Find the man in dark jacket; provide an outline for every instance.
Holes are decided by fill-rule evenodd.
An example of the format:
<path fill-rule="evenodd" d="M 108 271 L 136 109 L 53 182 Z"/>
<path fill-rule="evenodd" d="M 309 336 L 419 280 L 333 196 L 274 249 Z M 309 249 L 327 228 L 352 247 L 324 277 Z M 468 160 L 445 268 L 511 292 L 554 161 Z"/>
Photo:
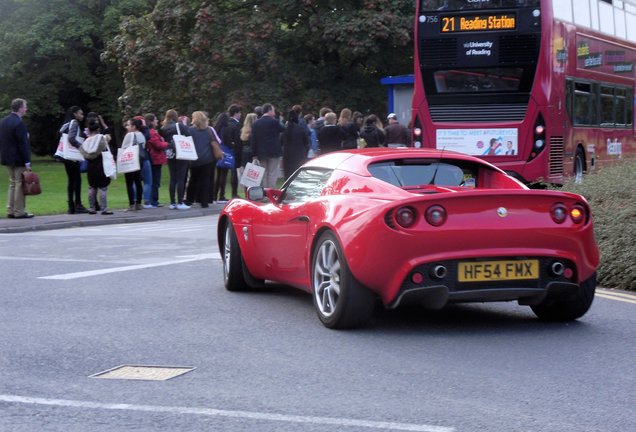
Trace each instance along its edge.
<path fill-rule="evenodd" d="M 254 123 L 250 139 L 253 155 L 253 162 L 258 164 L 265 168 L 263 180 L 263 186 L 267 188 L 275 188 L 280 171 L 280 159 L 282 155 L 282 149 L 280 141 L 280 135 L 284 129 L 280 122 L 276 119 L 274 105 L 267 103 L 262 106 L 263 112 L 263 116 Z"/>
<path fill-rule="evenodd" d="M 2 165 L 7 166 L 9 177 L 9 183 L 7 213 L 7 218 L 30 218 L 34 215 L 25 212 L 25 198 L 22 187 L 22 176 L 23 172 L 31 170 L 31 154 L 29 141 L 29 137 L 26 126 L 22 120 L 27 111 L 27 102 L 23 99 L 14 99 L 11 104 L 11 108 L 12 112 L 0 122 L 0 158 Z"/>
<path fill-rule="evenodd" d="M 232 198 L 238 197 L 238 185 L 237 168 L 242 166 L 242 155 L 243 145 L 240 136 L 241 129 L 240 126 L 240 121 L 242 114 L 242 110 L 240 106 L 233 103 L 228 109 L 228 117 L 229 115 L 228 126 L 225 128 L 222 140 L 225 145 L 233 150 L 235 164 L 231 171 L 232 175 L 231 180 Z"/>

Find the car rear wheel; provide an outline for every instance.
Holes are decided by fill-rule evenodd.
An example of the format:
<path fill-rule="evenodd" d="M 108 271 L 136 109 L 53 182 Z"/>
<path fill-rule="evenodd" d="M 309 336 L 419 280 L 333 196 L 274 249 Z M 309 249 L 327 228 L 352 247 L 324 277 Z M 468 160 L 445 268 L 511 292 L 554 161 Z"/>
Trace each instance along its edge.
<path fill-rule="evenodd" d="M 228 221 L 225 228 L 223 252 L 222 261 L 223 259 L 223 269 L 224 285 L 227 290 L 232 291 L 242 291 L 249 288 L 245 280 L 243 272 L 243 262 L 242 255 L 236 234 L 232 223 Z"/>
<path fill-rule="evenodd" d="M 583 150 L 579 147 L 576 152 L 574 163 L 574 175 L 576 184 L 581 184 L 583 181 L 583 177 L 585 169 L 585 156 Z"/>
<path fill-rule="evenodd" d="M 541 319 L 547 321 L 571 321 L 581 317 L 588 311 L 594 299 L 596 284 L 596 273 L 582 283 L 579 290 L 575 293 L 569 296 L 562 298 L 547 298 L 541 303 L 535 306 L 531 306 L 534 313 Z"/>
<path fill-rule="evenodd" d="M 338 329 L 359 327 L 365 324 L 373 314 L 375 303 L 375 296 L 367 289 L 358 283 L 350 272 L 342 250 L 334 234 L 330 232 L 324 232 L 320 237 L 315 247 L 312 259 L 312 284 L 314 304 L 320 321 L 328 328 Z"/>

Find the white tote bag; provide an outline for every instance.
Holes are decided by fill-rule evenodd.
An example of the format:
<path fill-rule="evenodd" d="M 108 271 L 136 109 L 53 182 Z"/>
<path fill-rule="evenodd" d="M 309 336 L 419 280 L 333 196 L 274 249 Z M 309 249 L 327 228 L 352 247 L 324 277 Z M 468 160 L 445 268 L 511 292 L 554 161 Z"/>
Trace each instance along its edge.
<path fill-rule="evenodd" d="M 63 134 L 61 140 L 61 144 L 63 148 L 62 151 L 63 152 L 62 157 L 67 160 L 76 161 L 80 162 L 85 160 L 79 149 L 73 146 L 69 143 L 67 134 Z"/>
<path fill-rule="evenodd" d="M 176 126 L 177 130 L 177 135 L 173 135 L 173 141 L 175 145 L 176 159 L 183 160 L 193 161 L 199 159 L 194 144 L 192 136 L 185 136 L 181 135 L 178 122 Z"/>
<path fill-rule="evenodd" d="M 139 145 L 133 145 L 128 147 L 119 149 L 117 157 L 117 173 L 129 173 L 141 170 L 140 169 L 139 154 Z"/>
<path fill-rule="evenodd" d="M 102 161 L 104 173 L 106 177 L 110 177 L 113 180 L 117 178 L 117 165 L 112 153 L 111 153 L 109 148 L 107 147 L 105 151 L 102 152 Z"/>
<path fill-rule="evenodd" d="M 246 164 L 246 165 L 240 180 L 240 184 L 246 187 L 260 186 L 265 172 L 265 168 L 250 162 Z"/>

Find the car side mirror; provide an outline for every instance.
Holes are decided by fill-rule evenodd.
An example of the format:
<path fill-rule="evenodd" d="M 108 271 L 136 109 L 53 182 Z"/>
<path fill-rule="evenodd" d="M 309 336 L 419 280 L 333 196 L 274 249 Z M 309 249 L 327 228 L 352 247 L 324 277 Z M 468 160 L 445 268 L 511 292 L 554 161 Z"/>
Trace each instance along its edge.
<path fill-rule="evenodd" d="M 247 199 L 251 201 L 262 201 L 265 195 L 265 191 L 263 187 L 259 186 L 252 186 L 254 187 L 249 187 L 247 190 Z"/>

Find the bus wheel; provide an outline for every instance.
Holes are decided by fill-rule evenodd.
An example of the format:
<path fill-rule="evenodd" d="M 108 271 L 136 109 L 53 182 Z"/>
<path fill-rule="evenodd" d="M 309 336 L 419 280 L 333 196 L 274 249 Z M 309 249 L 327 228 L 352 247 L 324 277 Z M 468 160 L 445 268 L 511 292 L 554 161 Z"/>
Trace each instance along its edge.
<path fill-rule="evenodd" d="M 579 147 L 576 152 L 574 163 L 574 175 L 576 184 L 581 184 L 583 180 L 583 176 L 585 168 L 585 156 L 583 150 Z"/>

